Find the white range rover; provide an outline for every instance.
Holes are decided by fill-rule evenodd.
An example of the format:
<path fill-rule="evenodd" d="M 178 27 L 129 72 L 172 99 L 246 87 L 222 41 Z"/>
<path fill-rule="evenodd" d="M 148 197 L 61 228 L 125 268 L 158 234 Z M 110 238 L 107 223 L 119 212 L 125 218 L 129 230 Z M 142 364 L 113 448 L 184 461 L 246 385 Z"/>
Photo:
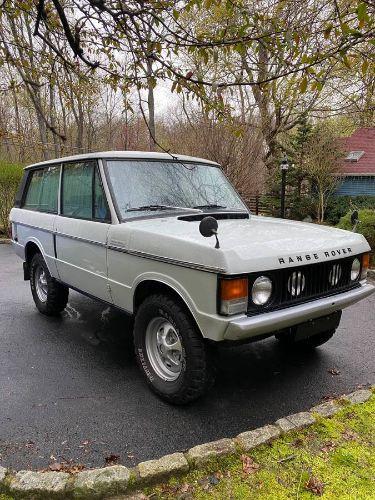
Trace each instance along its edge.
<path fill-rule="evenodd" d="M 289 347 L 316 347 L 330 339 L 339 323 L 342 309 L 371 294 L 375 289 L 366 279 L 370 248 L 364 237 L 355 233 L 307 223 L 253 216 L 223 174 L 218 164 L 206 160 L 178 155 L 117 151 L 74 156 L 27 166 L 10 218 L 14 249 L 24 262 L 24 279 L 30 279 L 32 295 L 39 311 L 48 315 L 58 314 L 66 307 L 70 288 L 118 308 L 134 316 L 134 344 L 139 365 L 152 389 L 165 400 L 177 404 L 187 403 L 202 395 L 214 378 L 210 346 L 217 342 L 255 341 L 273 335 Z"/>

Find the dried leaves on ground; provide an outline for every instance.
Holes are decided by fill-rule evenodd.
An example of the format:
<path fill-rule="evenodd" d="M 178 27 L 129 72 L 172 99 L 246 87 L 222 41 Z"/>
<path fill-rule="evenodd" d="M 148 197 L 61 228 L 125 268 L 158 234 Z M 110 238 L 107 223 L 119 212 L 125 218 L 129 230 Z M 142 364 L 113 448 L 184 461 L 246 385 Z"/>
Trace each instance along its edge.
<path fill-rule="evenodd" d="M 241 454 L 242 466 L 243 472 L 246 474 L 251 474 L 257 471 L 260 467 L 252 458 L 248 456 L 243 454 L 242 456 Z"/>
<path fill-rule="evenodd" d="M 305 488 L 312 493 L 317 496 L 322 496 L 322 495 L 324 491 L 324 483 L 319 480 L 319 479 L 312 475 L 311 475 L 305 485 Z"/>

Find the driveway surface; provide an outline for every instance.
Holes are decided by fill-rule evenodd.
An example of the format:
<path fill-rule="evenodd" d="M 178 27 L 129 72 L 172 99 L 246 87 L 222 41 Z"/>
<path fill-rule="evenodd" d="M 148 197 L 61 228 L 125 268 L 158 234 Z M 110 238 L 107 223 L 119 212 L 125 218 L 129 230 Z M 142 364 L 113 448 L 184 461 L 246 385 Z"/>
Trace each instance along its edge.
<path fill-rule="evenodd" d="M 187 448 L 200 443 L 236 434 L 273 421 L 286 414 L 305 410 L 327 397 L 351 391 L 360 386 L 375 382 L 375 295 L 344 311 L 342 323 L 334 338 L 315 352 L 303 356 L 284 352 L 273 338 L 256 344 L 218 350 L 219 371 L 216 385 L 207 397 L 188 407 L 171 407 L 160 400 L 149 391 L 136 365 L 130 340 L 129 320 L 123 314 L 71 291 L 69 306 L 60 318 L 47 318 L 38 313 L 32 300 L 28 282 L 23 281 L 21 261 L 13 254 L 10 245 L 0 245 L 0 464 L 16 468 L 44 468 L 53 462 L 70 461 L 91 467 L 105 465 L 105 458 L 115 454 L 121 464 L 129 465 Z"/>

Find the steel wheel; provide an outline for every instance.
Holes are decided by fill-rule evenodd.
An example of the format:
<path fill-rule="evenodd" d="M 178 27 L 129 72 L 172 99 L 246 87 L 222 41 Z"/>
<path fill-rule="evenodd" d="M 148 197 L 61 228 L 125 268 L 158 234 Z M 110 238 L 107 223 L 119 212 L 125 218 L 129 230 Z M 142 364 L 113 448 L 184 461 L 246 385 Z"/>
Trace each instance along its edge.
<path fill-rule="evenodd" d="M 173 381 L 177 379 L 181 372 L 184 361 L 184 353 L 179 335 L 171 323 L 167 319 L 160 317 L 152 319 L 149 323 L 146 330 L 145 345 L 148 358 L 153 369 L 159 377 L 167 381 Z"/>
<path fill-rule="evenodd" d="M 46 302 L 48 293 L 48 286 L 47 279 L 44 268 L 42 266 L 38 266 L 35 272 L 35 278 L 36 292 L 38 297 L 41 302 Z"/>

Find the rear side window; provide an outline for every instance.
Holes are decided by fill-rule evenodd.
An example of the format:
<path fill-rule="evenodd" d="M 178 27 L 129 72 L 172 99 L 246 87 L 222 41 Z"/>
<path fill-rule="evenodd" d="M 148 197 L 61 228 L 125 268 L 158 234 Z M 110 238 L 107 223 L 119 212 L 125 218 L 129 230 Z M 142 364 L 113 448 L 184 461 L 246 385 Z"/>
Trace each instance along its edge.
<path fill-rule="evenodd" d="M 35 170 L 31 172 L 24 203 L 23 208 L 45 212 L 53 213 L 57 213 L 58 197 L 60 170 L 60 165 L 56 166 L 52 166 L 41 169 Z"/>
<path fill-rule="evenodd" d="M 95 162 L 91 161 L 82 161 L 84 162 L 71 163 L 64 165 L 63 169 L 62 190 L 62 215 L 76 218 L 92 220 L 105 221 L 109 221 L 109 211 L 104 191 L 102 186 L 98 169 Z"/>

